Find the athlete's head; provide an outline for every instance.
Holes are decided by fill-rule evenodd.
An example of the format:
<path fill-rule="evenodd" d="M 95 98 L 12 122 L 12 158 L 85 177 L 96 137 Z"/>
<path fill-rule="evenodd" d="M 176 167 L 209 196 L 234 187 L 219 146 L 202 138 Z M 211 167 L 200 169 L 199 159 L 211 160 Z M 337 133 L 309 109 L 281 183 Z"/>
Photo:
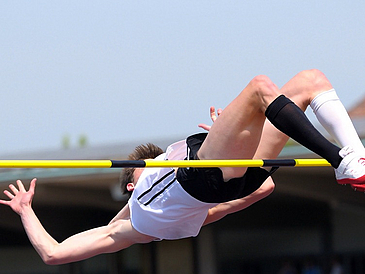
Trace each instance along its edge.
<path fill-rule="evenodd" d="M 121 173 L 119 181 L 121 186 L 122 193 L 130 196 L 144 168 L 124 168 Z M 153 159 L 164 152 L 160 147 L 150 143 L 145 144 L 147 145 L 140 145 L 136 147 L 132 153 L 128 156 L 128 160 L 138 160 Z"/>

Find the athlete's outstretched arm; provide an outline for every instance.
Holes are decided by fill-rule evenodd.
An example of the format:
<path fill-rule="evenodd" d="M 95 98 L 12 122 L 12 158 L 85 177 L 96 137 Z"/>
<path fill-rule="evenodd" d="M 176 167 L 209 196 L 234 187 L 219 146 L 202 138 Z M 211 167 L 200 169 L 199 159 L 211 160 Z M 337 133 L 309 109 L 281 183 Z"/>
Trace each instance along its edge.
<path fill-rule="evenodd" d="M 18 188 L 11 184 L 9 187 L 12 193 L 6 189 L 3 193 L 11 199 L 8 201 L 0 200 L 0 204 L 8 205 L 19 215 L 30 241 L 45 263 L 50 264 L 62 264 L 82 260 L 100 254 L 114 252 L 126 248 L 135 243 L 151 242 L 151 237 L 141 234 L 134 230 L 129 220 L 117 219 L 108 225 L 83 232 L 75 235 L 67 239 L 61 243 L 59 243 L 49 235 L 40 222 L 33 210 L 31 205 L 35 189 L 36 179 L 32 179 L 30 186 L 29 191 L 25 190 L 24 186 L 20 180 L 17 181 Z"/>
<path fill-rule="evenodd" d="M 219 204 L 208 211 L 208 215 L 203 225 L 206 225 L 217 221 L 221 219 L 227 215 L 244 209 L 248 207 L 262 199 L 266 197 L 272 193 L 274 189 L 274 184 L 272 178 L 268 177 L 265 182 L 261 186 L 261 187 L 251 194 L 243 198 L 234 200 L 227 202 Z"/>

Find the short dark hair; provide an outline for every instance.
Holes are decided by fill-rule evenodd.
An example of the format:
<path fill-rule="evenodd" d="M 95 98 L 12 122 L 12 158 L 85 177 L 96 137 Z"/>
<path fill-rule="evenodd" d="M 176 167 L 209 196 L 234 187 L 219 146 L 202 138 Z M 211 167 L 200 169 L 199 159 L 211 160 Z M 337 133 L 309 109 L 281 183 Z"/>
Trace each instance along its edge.
<path fill-rule="evenodd" d="M 136 147 L 132 153 L 128 155 L 128 160 L 138 160 L 153 159 L 157 157 L 159 155 L 163 153 L 163 150 L 159 147 L 158 146 L 151 143 L 148 143 L 144 145 L 143 144 Z M 133 175 L 135 168 L 124 168 L 121 173 L 120 176 L 119 180 L 121 188 L 123 194 L 128 194 L 130 197 L 131 193 L 131 192 L 127 190 L 127 184 L 133 182 Z"/>

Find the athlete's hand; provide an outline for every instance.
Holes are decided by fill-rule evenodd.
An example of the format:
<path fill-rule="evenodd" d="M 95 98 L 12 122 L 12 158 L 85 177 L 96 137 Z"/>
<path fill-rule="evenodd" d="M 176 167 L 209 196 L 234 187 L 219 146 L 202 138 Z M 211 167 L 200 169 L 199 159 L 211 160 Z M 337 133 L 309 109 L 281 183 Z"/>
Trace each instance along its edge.
<path fill-rule="evenodd" d="M 4 193 L 10 200 L 0 200 L 0 204 L 8 205 L 8 206 L 12 208 L 13 211 L 20 215 L 25 207 L 31 207 L 32 200 L 34 195 L 36 182 L 37 179 L 33 179 L 30 184 L 29 190 L 27 192 L 22 182 L 20 180 L 16 180 L 18 188 L 12 184 L 9 185 L 9 189 L 12 191 L 5 190 Z"/>
<path fill-rule="evenodd" d="M 213 106 L 211 107 L 210 108 L 210 116 L 213 123 L 215 122 L 215 121 L 222 112 L 223 110 L 220 108 L 216 110 L 218 111 L 216 111 L 214 106 Z M 199 124 L 198 126 L 203 129 L 209 131 L 211 127 L 212 126 L 209 126 L 205 124 Z"/>

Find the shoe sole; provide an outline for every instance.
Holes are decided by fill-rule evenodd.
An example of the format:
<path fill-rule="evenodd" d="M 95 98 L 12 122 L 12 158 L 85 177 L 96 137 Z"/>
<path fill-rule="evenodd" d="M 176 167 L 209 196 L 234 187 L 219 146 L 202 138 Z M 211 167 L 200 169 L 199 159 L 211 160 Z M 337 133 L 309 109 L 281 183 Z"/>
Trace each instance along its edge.
<path fill-rule="evenodd" d="M 337 180 L 338 184 L 344 185 L 348 184 L 353 185 L 363 185 L 364 189 L 365 187 L 365 175 L 362 176 L 358 178 L 354 178 L 354 179 L 349 178 Z"/>

